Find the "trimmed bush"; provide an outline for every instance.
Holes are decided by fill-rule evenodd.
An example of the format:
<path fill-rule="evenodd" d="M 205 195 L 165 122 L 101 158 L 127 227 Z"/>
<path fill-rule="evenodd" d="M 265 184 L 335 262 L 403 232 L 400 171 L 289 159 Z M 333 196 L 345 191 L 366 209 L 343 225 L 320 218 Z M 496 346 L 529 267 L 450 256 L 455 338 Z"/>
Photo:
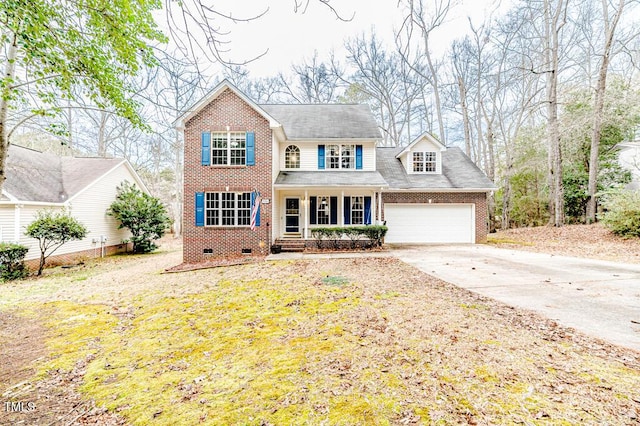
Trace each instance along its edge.
<path fill-rule="evenodd" d="M 334 227 L 317 227 L 312 229 L 311 233 L 316 240 L 316 244 L 318 248 L 322 248 L 322 241 L 330 241 L 333 249 L 338 248 L 339 241 L 344 236 L 348 237 L 351 241 L 351 247 L 355 248 L 358 240 L 362 239 L 366 239 L 370 241 L 370 246 L 378 247 L 382 246 L 382 240 L 386 234 L 388 227 L 381 225 L 362 225 L 358 226 Z"/>
<path fill-rule="evenodd" d="M 607 193 L 600 199 L 605 211 L 598 216 L 602 223 L 615 234 L 627 238 L 640 237 L 640 191 L 631 191 L 620 190 Z"/>
<path fill-rule="evenodd" d="M 14 280 L 24 278 L 30 273 L 24 264 L 24 258 L 28 252 L 28 248 L 19 244 L 2 242 L 4 243 L 0 243 L 0 279 L 4 281 Z"/>

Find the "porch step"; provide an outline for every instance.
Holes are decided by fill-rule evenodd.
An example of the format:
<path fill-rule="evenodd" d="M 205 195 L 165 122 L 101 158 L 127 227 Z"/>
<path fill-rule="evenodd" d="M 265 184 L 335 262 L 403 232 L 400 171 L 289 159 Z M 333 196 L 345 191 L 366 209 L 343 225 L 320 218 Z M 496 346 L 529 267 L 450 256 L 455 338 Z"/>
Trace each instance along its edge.
<path fill-rule="evenodd" d="M 300 252 L 304 251 L 305 247 L 305 243 L 303 240 L 295 239 L 276 239 L 275 245 L 281 246 L 281 252 Z"/>

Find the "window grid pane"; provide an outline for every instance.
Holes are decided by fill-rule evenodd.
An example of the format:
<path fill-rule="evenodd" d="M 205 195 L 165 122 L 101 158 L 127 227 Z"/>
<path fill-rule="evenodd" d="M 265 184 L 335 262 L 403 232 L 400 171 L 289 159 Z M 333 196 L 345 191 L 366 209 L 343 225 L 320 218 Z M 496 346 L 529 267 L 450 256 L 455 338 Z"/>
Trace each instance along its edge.
<path fill-rule="evenodd" d="M 317 224 L 321 225 L 325 225 L 330 223 L 330 198 L 327 196 L 318 196 L 317 199 Z"/>
<path fill-rule="evenodd" d="M 291 145 L 286 148 L 285 153 L 285 168 L 300 168 L 300 150 L 296 145 Z"/>
<path fill-rule="evenodd" d="M 341 164 L 343 169 L 351 169 L 355 168 L 355 145 L 342 145 L 341 154 Z"/>
<path fill-rule="evenodd" d="M 241 226 L 246 226 L 250 225 L 251 198 L 250 193 L 244 193 L 238 194 L 237 211 L 237 224 Z"/>
<path fill-rule="evenodd" d="M 206 193 L 205 215 L 206 219 L 205 225 L 209 226 L 215 226 L 219 225 L 219 193 Z"/>
<path fill-rule="evenodd" d="M 424 168 L 426 172 L 435 172 L 436 170 L 436 153 L 434 152 L 425 152 L 425 164 Z"/>
<path fill-rule="evenodd" d="M 231 152 L 230 165 L 242 165 L 246 164 L 246 146 L 245 133 L 230 133 L 230 144 Z"/>
<path fill-rule="evenodd" d="M 423 172 L 424 170 L 424 153 L 422 152 L 414 152 L 413 155 L 413 171 L 416 172 Z"/>
<path fill-rule="evenodd" d="M 351 198 L 351 224 L 356 225 L 363 224 L 364 212 L 364 196 L 355 196 Z"/>
<path fill-rule="evenodd" d="M 227 133 L 212 133 L 212 165 L 227 165 Z"/>
<path fill-rule="evenodd" d="M 328 169 L 340 169 L 340 145 L 327 145 L 327 153 Z"/>

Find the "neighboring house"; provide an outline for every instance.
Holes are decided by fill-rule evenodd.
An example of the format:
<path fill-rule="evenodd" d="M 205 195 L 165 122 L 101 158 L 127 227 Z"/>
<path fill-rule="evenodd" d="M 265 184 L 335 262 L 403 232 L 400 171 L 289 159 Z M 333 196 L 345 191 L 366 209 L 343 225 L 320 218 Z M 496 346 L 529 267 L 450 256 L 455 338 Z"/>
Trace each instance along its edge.
<path fill-rule="evenodd" d="M 635 141 L 633 142 L 624 142 L 617 145 L 619 152 L 618 158 L 620 165 L 631 172 L 632 180 L 626 187 L 631 190 L 636 190 L 640 189 L 640 142 Z"/>
<path fill-rule="evenodd" d="M 339 104 L 289 105 L 258 105 L 225 80 L 177 120 L 178 128 L 184 132 L 185 141 L 184 162 L 184 262 L 197 262 L 209 256 L 267 251 L 270 246 L 283 239 L 311 240 L 313 227 L 386 223 L 389 228 L 386 243 L 472 243 L 486 241 L 487 193 L 496 188 L 460 149 L 445 146 L 426 133 L 404 148 L 377 148 L 381 137 L 375 120 L 368 106 Z M 255 206 L 258 211 L 255 229 L 251 229 L 251 214 Z"/>
<path fill-rule="evenodd" d="M 61 157 L 10 144 L 6 166 L 6 176 L 0 200 L 0 239 L 5 242 L 18 242 L 30 248 L 25 259 L 37 259 L 40 255 L 37 240 L 24 236 L 25 229 L 35 218 L 38 211 L 44 209 L 66 209 L 88 229 L 87 237 L 80 241 L 70 241 L 55 251 L 51 260 L 58 256 L 62 262 L 76 256 L 93 257 L 125 249 L 122 242 L 131 236 L 127 229 L 118 229 L 119 222 L 105 212 L 115 199 L 117 185 L 126 180 L 135 184 L 145 192 L 146 187 L 128 162 L 123 159 Z"/>

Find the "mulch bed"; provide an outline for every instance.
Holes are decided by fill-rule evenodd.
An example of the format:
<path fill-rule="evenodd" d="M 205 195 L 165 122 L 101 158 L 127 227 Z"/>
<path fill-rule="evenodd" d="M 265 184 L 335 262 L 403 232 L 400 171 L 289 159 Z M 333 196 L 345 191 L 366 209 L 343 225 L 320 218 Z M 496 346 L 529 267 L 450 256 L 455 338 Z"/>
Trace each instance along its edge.
<path fill-rule="evenodd" d="M 240 265 L 263 262 L 267 256 L 228 256 L 226 257 L 219 257 L 211 258 L 210 260 L 196 263 L 184 263 L 165 269 L 164 273 L 171 273 L 186 272 L 196 270 Z"/>

